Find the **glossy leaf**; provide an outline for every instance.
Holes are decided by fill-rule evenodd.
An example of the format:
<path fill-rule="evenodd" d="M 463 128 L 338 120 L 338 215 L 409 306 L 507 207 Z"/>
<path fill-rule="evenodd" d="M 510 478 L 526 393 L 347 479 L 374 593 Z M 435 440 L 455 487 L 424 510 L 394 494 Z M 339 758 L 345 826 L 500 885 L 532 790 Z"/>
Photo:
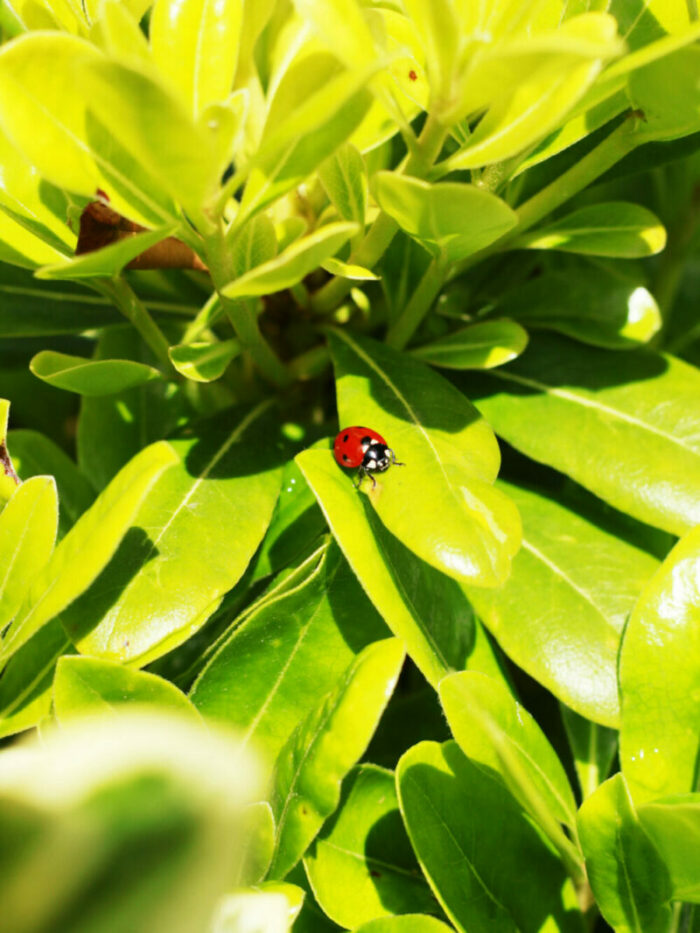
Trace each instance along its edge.
<path fill-rule="evenodd" d="M 233 410 L 196 430 L 186 439 L 170 441 L 167 446 L 175 461 L 160 478 L 134 517 L 134 529 L 125 542 L 117 559 L 102 573 L 88 593 L 64 614 L 63 623 L 80 652 L 108 660 L 144 664 L 172 649 L 198 630 L 241 576 L 266 530 L 279 489 L 281 454 L 277 448 L 275 430 L 270 418 L 265 416 L 270 405 L 264 403 L 251 410 Z"/>
<path fill-rule="evenodd" d="M 620 656 L 620 680 L 622 711 L 621 745 L 620 754 L 622 769 L 636 805 L 657 797 L 694 791 L 700 736 L 700 635 L 697 622 L 700 605 L 700 528 L 696 528 L 676 545 L 642 593 L 626 628 Z"/>
<path fill-rule="evenodd" d="M 284 466 L 280 494 L 274 515 L 255 561 L 252 580 L 258 580 L 277 572 L 300 558 L 327 529 L 323 515 L 310 488 L 296 463 L 292 459 Z"/>
<path fill-rule="evenodd" d="M 514 559 L 511 576 L 500 588 L 492 590 L 468 588 L 468 595 L 479 616 L 511 658 L 570 707 L 598 723 L 619 727 L 617 667 L 621 634 L 627 618 L 643 588 L 658 566 L 657 560 L 550 498 L 511 484 L 499 484 L 517 506 L 523 521 L 522 547 Z"/>
<path fill-rule="evenodd" d="M 47 562 L 52 552 L 56 538 L 58 515 L 58 502 L 55 482 L 51 476 L 39 476 L 28 480 L 18 487 L 0 514 L 0 633 L 14 617 L 24 600 L 31 583 Z"/>
<path fill-rule="evenodd" d="M 0 756 L 0 815 L 3 861 L 11 856 L 13 869 L 0 880 L 5 924 L 18 933 L 48 933 L 56 928 L 57 916 L 66 932 L 83 928 L 128 930 L 138 933 L 159 929 L 180 933 L 206 929 L 217 900 L 226 890 L 238 857 L 243 808 L 255 792 L 255 767 L 227 736 L 216 735 L 175 715 L 122 712 L 111 719 L 108 730 L 100 717 L 56 730 L 42 741 Z M 27 910 L 26 885 L 41 882 L 42 892 Z M 108 876 L 110 897 L 95 895 Z"/>
<path fill-rule="evenodd" d="M 379 918 L 364 924 L 356 929 L 355 933 L 446 933 L 450 928 L 434 917 L 423 914 L 408 914 L 404 915 Z"/>
<path fill-rule="evenodd" d="M 304 892 L 294 885 L 282 883 L 272 884 L 267 883 L 252 889 L 239 889 L 235 893 L 226 895 L 218 904 L 211 924 L 208 928 L 208 933 L 236 933 L 243 931 L 254 933 L 287 933 L 301 908 L 304 898 Z"/>
<path fill-rule="evenodd" d="M 258 211 L 301 183 L 342 144 L 347 140 L 360 124 L 369 108 L 372 98 L 366 86 L 369 79 L 377 70 L 378 62 L 372 61 L 367 68 L 344 70 L 334 54 L 317 49 L 313 51 L 304 50 L 285 72 L 274 91 L 259 146 L 254 156 L 241 204 L 240 221 Z"/>
<path fill-rule="evenodd" d="M 528 249 L 557 250 L 576 253 L 624 258 L 636 258 L 652 255 L 664 249 L 666 242 L 666 231 L 655 214 L 640 205 L 623 202 L 611 202 L 591 205 L 580 208 L 549 225 L 527 234 L 517 240 L 517 245 Z"/>
<path fill-rule="evenodd" d="M 54 619 L 42 628 L 12 656 L 0 679 L 0 737 L 10 736 L 36 726 L 51 712 L 54 670 L 59 657 L 73 649 L 58 619 Z"/>
<path fill-rule="evenodd" d="M 432 342 L 412 349 L 411 353 L 415 358 L 442 368 L 455 369 L 488 369 L 505 364 L 520 355 L 527 345 L 528 336 L 523 327 L 513 321 L 502 319 L 478 322 L 450 333 Z"/>
<path fill-rule="evenodd" d="M 125 704 L 136 704 L 173 712 L 197 720 L 196 712 L 183 693 L 166 680 L 149 673 L 134 671 L 112 662 L 77 656 L 66 656 L 58 660 L 53 687 L 53 698 L 55 715 L 62 726 L 73 718 L 88 715 L 103 715 L 113 713 Z"/>
<path fill-rule="evenodd" d="M 59 334 L 81 333 L 86 330 L 111 324 L 120 323 L 121 317 L 118 311 L 108 306 L 105 299 L 95 293 L 90 293 L 81 286 L 64 283 L 50 283 L 36 280 L 28 270 L 11 266 L 3 262 L 0 266 L 0 337 L 41 336 Z"/>
<path fill-rule="evenodd" d="M 567 736 L 580 786 L 581 794 L 584 799 L 591 795 L 606 778 L 610 772 L 612 763 L 618 748 L 618 731 L 597 724 L 581 716 L 561 703 L 560 712 Z"/>
<path fill-rule="evenodd" d="M 329 917 L 341 926 L 349 929 L 377 918 L 399 913 L 435 912 L 438 908 L 422 875 L 404 829 L 399 812 L 393 772 L 366 763 L 353 770 L 344 783 L 341 804 L 333 819 L 324 828 L 303 862 L 317 899 Z"/>
<path fill-rule="evenodd" d="M 279 755 L 271 800 L 276 826 L 276 847 L 269 873 L 269 878 L 283 878 L 302 856 L 319 831 L 324 821 L 338 806 L 342 779 L 364 752 L 397 680 L 404 656 L 398 639 L 387 639 L 367 646 L 350 665 L 339 683 L 297 728 Z"/>
<path fill-rule="evenodd" d="M 319 178 L 328 197 L 342 219 L 364 225 L 368 198 L 368 186 L 365 165 L 361 155 L 353 145 L 347 143 L 341 147 L 319 167 Z"/>
<path fill-rule="evenodd" d="M 383 475 L 369 494 L 370 502 L 388 531 L 432 566 L 462 583 L 470 582 L 480 586 L 496 586 L 508 576 L 511 558 L 519 546 L 520 520 L 512 503 L 491 485 L 499 468 L 499 452 L 491 431 L 465 398 L 459 396 L 445 380 L 421 363 L 376 343 L 335 330 L 328 336 L 335 369 L 340 425 L 367 424 L 384 436 L 397 458 L 407 464 Z M 430 478 L 430 498 L 426 498 L 424 484 Z M 414 503 L 409 511 L 406 502 Z"/>
<path fill-rule="evenodd" d="M 19 479 L 14 468 L 7 446 L 7 427 L 9 415 L 10 403 L 7 399 L 0 398 L 0 508 L 4 507 L 8 500 L 12 497 L 19 483 Z"/>
<path fill-rule="evenodd" d="M 581 930 L 580 917 L 574 906 L 575 897 L 559 861 L 503 785 L 465 757 L 455 743 L 420 742 L 400 759 L 396 772 L 399 802 L 410 839 L 423 870 L 448 917 L 458 930 L 468 933 L 494 933 L 547 929 L 547 917 L 553 930 Z"/>
<path fill-rule="evenodd" d="M 62 612 L 87 589 L 111 559 L 144 500 L 158 478 L 174 459 L 174 454 L 166 444 L 156 444 L 146 449 L 130 461 L 84 514 L 57 547 L 42 571 L 34 580 L 23 603 L 6 634 L 0 650 L 0 660 L 6 661 L 43 626 Z"/>
<path fill-rule="evenodd" d="M 30 365 L 31 372 L 43 381 L 55 387 L 87 396 L 96 396 L 109 395 L 129 389 L 149 381 L 162 378 L 162 374 L 153 367 L 129 360 L 101 360 L 97 361 L 48 350 L 39 353 L 32 358 Z"/>
<path fill-rule="evenodd" d="M 77 452 L 80 469 L 97 489 L 103 488 L 122 466 L 146 444 L 172 435 L 191 413 L 180 390 L 174 383 L 163 380 L 155 380 L 116 395 L 97 397 L 82 396 L 77 435 Z M 158 362 L 132 326 L 105 328 L 100 335 L 94 357 L 96 361 L 115 359 L 127 359 L 151 366 Z"/>
<path fill-rule="evenodd" d="M 513 795 L 537 822 L 536 802 L 541 812 L 546 811 L 557 820 L 571 827 L 575 824 L 576 804 L 565 772 L 553 748 L 533 717 L 515 700 L 504 685 L 482 674 L 468 671 L 450 675 L 439 684 L 439 695 L 452 732 L 461 749 L 470 760 L 501 776 Z"/>
<path fill-rule="evenodd" d="M 180 93 L 189 110 L 196 116 L 209 104 L 225 100 L 231 91 L 236 70 L 243 9 L 243 0 L 228 0 L 214 4 L 201 0 L 188 0 L 182 3 L 171 0 L 159 0 L 154 5 L 151 17 L 149 34 L 154 61 L 162 73 L 167 76 Z"/>
<path fill-rule="evenodd" d="M 85 477 L 81 474 L 73 460 L 49 438 L 33 430 L 19 429 L 8 432 L 8 442 L 18 475 L 25 481 L 34 476 L 48 474 L 53 476 L 57 487 L 60 506 L 58 533 L 61 538 L 94 500 L 95 492 Z"/>
<path fill-rule="evenodd" d="M 171 361 L 176 369 L 180 374 L 193 381 L 206 383 L 219 379 L 224 373 L 229 364 L 241 351 L 240 343 L 235 338 L 214 343 L 198 342 L 169 347 L 169 354 Z"/>
<path fill-rule="evenodd" d="M 671 914 L 667 903 L 672 892 L 668 872 L 659 854 L 640 825 L 622 775 L 617 773 L 584 802 L 579 812 L 578 829 L 582 847 L 585 856 L 589 881 L 603 917 L 620 933 L 667 933 Z"/>
<path fill-rule="evenodd" d="M 659 853 L 670 875 L 673 899 L 696 904 L 700 902 L 700 794 L 695 793 L 665 798 L 641 806 L 638 811 L 639 819 L 644 830 L 648 834 Z"/>
<path fill-rule="evenodd" d="M 246 272 L 223 289 L 222 294 L 228 298 L 239 298 L 257 296 L 279 291 L 289 287 L 300 281 L 323 261 L 334 254 L 358 229 L 357 224 L 341 222 L 329 224 L 295 242 L 278 256 Z"/>
<path fill-rule="evenodd" d="M 358 265 L 345 263 L 335 257 L 324 260 L 320 265 L 323 269 L 332 275 L 336 275 L 353 280 L 362 281 L 371 281 L 380 279 L 377 275 L 370 270 Z"/>
<path fill-rule="evenodd" d="M 219 719 L 236 727 L 244 742 L 251 742 L 271 764 L 295 728 L 338 683 L 349 665 L 366 645 L 385 636 L 387 632 L 378 614 L 363 592 L 338 548 L 325 546 L 307 562 L 309 570 L 292 589 L 260 604 L 260 608 L 247 616 L 221 644 L 196 681 L 191 694 L 195 706 L 209 718 Z"/>
<path fill-rule="evenodd" d="M 481 188 L 464 183 L 446 182 L 433 185 L 415 178 L 388 172 L 378 172 L 375 178 L 374 193 L 382 209 L 397 221 L 400 227 L 418 240 L 436 256 L 442 254 L 449 261 L 454 262 L 464 258 L 491 244 L 516 225 L 518 216 L 504 201 Z"/>
<path fill-rule="evenodd" d="M 329 450 L 310 450 L 297 455 L 297 462 L 319 503 L 329 525 L 348 562 L 371 600 L 395 635 L 400 638 L 413 661 L 434 687 L 451 670 L 463 668 L 474 641 L 474 627 L 469 604 L 457 584 L 418 558 L 385 529 L 365 502 L 343 475 Z"/>
<path fill-rule="evenodd" d="M 109 131 L 115 139 L 144 169 L 155 177 L 167 193 L 197 217 L 208 197 L 212 195 L 217 181 L 213 150 L 203 130 L 195 124 L 178 100 L 163 86 L 147 75 L 117 62 L 95 60 L 82 72 L 81 81 L 95 115 L 108 115 Z M 127 175 L 130 164 L 123 159 L 116 164 Z"/>
<path fill-rule="evenodd" d="M 549 335 L 534 335 L 524 356 L 509 365 L 478 376 L 459 377 L 459 382 L 497 433 L 522 452 L 567 474 L 601 498 L 638 519 L 678 535 L 700 522 L 700 443 L 695 432 L 697 401 L 700 396 L 700 376 L 695 368 L 675 358 L 641 350 L 622 354 L 589 348 Z M 587 440 L 581 456 L 581 438 Z"/>
<path fill-rule="evenodd" d="M 631 73 L 628 84 L 628 93 L 633 106 L 644 112 L 644 122 L 635 129 L 641 141 L 673 139 L 685 136 L 700 130 L 700 90 L 697 83 L 697 74 L 700 63 L 700 48 L 695 44 L 679 50 Z M 670 87 L 674 88 L 672 95 L 666 90 Z"/>
<path fill-rule="evenodd" d="M 81 72 L 86 63 L 101 59 L 100 53 L 94 46 L 74 36 L 53 32 L 33 32 L 3 46 L 0 56 L 0 113 L 4 129 L 19 148 L 44 176 L 57 186 L 92 197 L 98 184 L 99 174 L 85 144 L 86 96 L 75 92 L 82 87 Z M 51 121 L 46 120 L 45 113 L 52 113 Z M 37 133 L 37 126 L 42 127 L 42 133 Z"/>
<path fill-rule="evenodd" d="M 637 278 L 624 279 L 617 269 L 614 273 L 584 261 L 575 261 L 564 270 L 548 272 L 505 293 L 497 299 L 496 312 L 514 317 L 528 328 L 554 330 L 592 345 L 613 349 L 633 348 L 650 340 L 658 331 L 661 325 L 661 314 L 654 297 Z"/>
<path fill-rule="evenodd" d="M 67 279 L 77 279 L 115 275 L 142 253 L 171 235 L 177 228 L 174 224 L 156 230 L 139 233 L 125 237 L 100 249 L 72 257 L 58 264 L 44 266 L 36 272 L 37 278 L 54 280 Z"/>

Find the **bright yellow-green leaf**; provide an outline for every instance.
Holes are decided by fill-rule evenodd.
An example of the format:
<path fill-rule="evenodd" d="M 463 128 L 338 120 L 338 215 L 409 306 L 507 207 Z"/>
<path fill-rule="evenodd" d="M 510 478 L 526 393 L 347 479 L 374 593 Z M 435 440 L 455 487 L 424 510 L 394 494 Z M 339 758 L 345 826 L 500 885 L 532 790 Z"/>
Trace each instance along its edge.
<path fill-rule="evenodd" d="M 196 117 L 208 104 L 224 101 L 231 91 L 237 65 L 244 0 L 157 0 L 153 8 L 150 23 L 150 38 L 155 63 L 179 91 L 188 110 Z"/>
<path fill-rule="evenodd" d="M 520 355 L 527 345 L 528 339 L 527 331 L 516 322 L 505 319 L 494 320 L 475 323 L 453 332 L 437 340 L 411 350 L 412 356 L 436 366 L 451 369 L 488 369 L 505 364 Z"/>
<path fill-rule="evenodd" d="M 334 257 L 325 260 L 320 264 L 323 269 L 331 274 L 358 281 L 377 281 L 380 277 L 370 270 L 360 266 L 346 263 Z"/>
<path fill-rule="evenodd" d="M 276 257 L 250 270 L 224 288 L 222 292 L 226 298 L 240 298 L 264 295 L 282 290 L 291 286 L 302 280 L 307 274 L 317 268 L 319 264 L 334 254 L 358 229 L 358 225 L 354 223 L 340 222 L 327 225 L 296 241 L 282 253 Z"/>
<path fill-rule="evenodd" d="M 168 444 L 158 443 L 146 448 L 126 465 L 60 543 L 41 572 L 33 581 L 26 598 L 4 638 L 0 652 L 0 661 L 6 661 L 41 628 L 59 614 L 88 587 L 112 557 L 130 524 L 138 508 L 161 473 L 174 462 L 175 457 Z"/>
<path fill-rule="evenodd" d="M 666 231 L 656 215 L 640 205 L 624 202 L 609 202 L 583 207 L 549 225 L 520 237 L 514 245 L 518 248 L 553 250 L 622 258 L 637 258 L 652 255 L 663 250 L 666 244 Z"/>
<path fill-rule="evenodd" d="M 58 503 L 55 480 L 49 476 L 38 476 L 29 479 L 18 487 L 0 514 L 0 633 L 4 630 L 19 609 L 35 576 L 43 569 L 51 554 L 56 538 L 58 514 Z"/>
<path fill-rule="evenodd" d="M 75 279 L 110 276 L 115 275 L 140 254 L 169 236 L 177 229 L 176 224 L 156 230 L 140 233 L 123 238 L 100 249 L 73 257 L 67 259 L 61 263 L 44 266 L 36 272 L 37 278 L 48 279 Z"/>
<path fill-rule="evenodd" d="M 210 382 L 220 378 L 229 364 L 241 351 L 240 343 L 234 338 L 216 343 L 198 342 L 169 347 L 169 354 L 172 364 L 180 374 L 196 382 Z"/>
<path fill-rule="evenodd" d="M 43 381 L 58 388 L 88 396 L 98 396 L 114 394 L 155 379 L 162 379 L 162 375 L 156 368 L 131 360 L 92 360 L 47 350 L 34 355 L 30 363 L 30 368 L 33 374 Z"/>
<path fill-rule="evenodd" d="M 20 482 L 7 449 L 7 425 L 9 416 L 10 402 L 0 397 L 0 509 L 4 507 L 6 502 L 11 498 Z"/>
<path fill-rule="evenodd" d="M 341 147 L 319 167 L 319 178 L 331 202 L 342 219 L 356 222 L 363 226 L 367 209 L 368 187 L 366 169 L 361 155 L 353 145 L 348 143 Z"/>

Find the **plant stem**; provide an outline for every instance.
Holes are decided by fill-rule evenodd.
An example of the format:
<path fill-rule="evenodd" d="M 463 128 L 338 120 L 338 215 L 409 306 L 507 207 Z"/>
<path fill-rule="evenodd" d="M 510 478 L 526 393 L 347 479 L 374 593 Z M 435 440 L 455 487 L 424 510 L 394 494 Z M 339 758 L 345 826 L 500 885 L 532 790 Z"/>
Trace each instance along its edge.
<path fill-rule="evenodd" d="M 132 324 L 163 366 L 168 375 L 174 374 L 168 351 L 169 344 L 166 338 L 144 305 L 123 277 L 118 276 L 111 279 L 106 279 L 93 285 L 98 291 L 111 299 L 120 311 Z"/>
<path fill-rule="evenodd" d="M 638 142 L 634 129 L 629 120 L 625 120 L 592 150 L 571 168 L 516 209 L 518 223 L 508 234 L 488 247 L 479 251 L 453 267 L 452 274 L 456 276 L 488 256 L 510 247 L 520 235 L 593 182 L 635 148 Z"/>
<path fill-rule="evenodd" d="M 213 282 L 217 290 L 222 307 L 229 319 L 240 342 L 264 377 L 277 386 L 287 385 L 291 380 L 290 373 L 274 352 L 261 333 L 258 322 L 259 299 L 229 300 L 221 294 L 224 287 L 236 278 L 236 270 L 232 267 L 230 250 L 227 245 L 223 227 L 219 226 L 214 234 L 206 239 L 208 263 Z"/>
<path fill-rule="evenodd" d="M 194 342 L 223 312 L 220 296 L 217 292 L 213 292 L 200 310 L 187 327 L 182 339 L 183 343 L 188 344 Z"/>
<path fill-rule="evenodd" d="M 372 269 L 386 251 L 398 229 L 398 224 L 382 210 L 377 217 L 364 238 L 350 256 L 349 263 Z M 404 174 L 423 178 L 428 172 L 439 154 L 447 134 L 447 129 L 432 116 L 428 115 L 415 150 L 407 159 L 404 168 Z M 352 282 L 341 277 L 334 277 L 320 289 L 311 299 L 311 308 L 317 313 L 325 314 L 335 309 L 351 289 Z"/>
<path fill-rule="evenodd" d="M 445 262 L 438 258 L 434 258 L 431 262 L 411 298 L 398 318 L 390 328 L 386 336 L 386 343 L 390 346 L 400 349 L 406 346 L 432 305 L 439 293 L 445 279 Z"/>

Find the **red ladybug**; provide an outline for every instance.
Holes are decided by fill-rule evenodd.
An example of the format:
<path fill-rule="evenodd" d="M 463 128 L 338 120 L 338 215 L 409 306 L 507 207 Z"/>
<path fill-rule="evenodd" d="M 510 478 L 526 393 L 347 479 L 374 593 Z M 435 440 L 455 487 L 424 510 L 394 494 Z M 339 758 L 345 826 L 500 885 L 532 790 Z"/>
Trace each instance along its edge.
<path fill-rule="evenodd" d="M 399 465 L 405 465 L 398 462 L 393 451 L 389 448 L 384 438 L 377 432 L 369 428 L 361 426 L 353 426 L 341 430 L 336 437 L 334 444 L 334 456 L 339 465 L 350 468 L 358 467 L 357 484 L 358 489 L 364 476 L 370 476 L 374 487 L 376 483 L 374 473 L 385 472 L 392 464 Z"/>

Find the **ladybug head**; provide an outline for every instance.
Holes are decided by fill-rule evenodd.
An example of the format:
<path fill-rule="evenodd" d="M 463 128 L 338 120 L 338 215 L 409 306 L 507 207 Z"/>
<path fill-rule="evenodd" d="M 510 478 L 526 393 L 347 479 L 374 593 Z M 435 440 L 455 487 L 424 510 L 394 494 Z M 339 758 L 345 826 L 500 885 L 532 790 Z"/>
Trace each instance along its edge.
<path fill-rule="evenodd" d="M 383 472 L 387 470 L 391 464 L 393 459 L 391 450 L 384 444 L 374 441 L 367 448 L 365 452 L 362 464 L 362 468 L 367 472 Z"/>

